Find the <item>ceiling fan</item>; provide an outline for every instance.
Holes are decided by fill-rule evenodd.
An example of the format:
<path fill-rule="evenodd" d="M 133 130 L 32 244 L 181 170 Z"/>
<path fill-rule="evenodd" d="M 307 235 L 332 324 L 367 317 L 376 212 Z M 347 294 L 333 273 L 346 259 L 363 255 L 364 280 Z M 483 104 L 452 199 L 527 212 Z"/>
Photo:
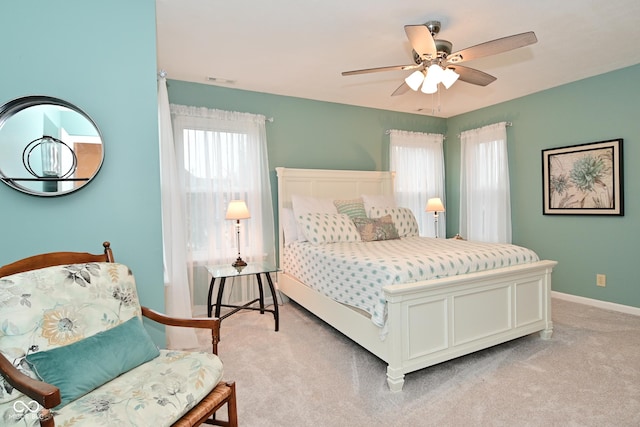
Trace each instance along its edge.
<path fill-rule="evenodd" d="M 415 70 L 392 94 L 392 96 L 400 95 L 412 88 L 415 92 L 422 86 L 421 91 L 425 93 L 436 93 L 439 84 L 443 84 L 447 89 L 458 79 L 465 82 L 485 87 L 497 78 L 479 70 L 459 65 L 460 63 L 483 57 L 501 53 L 536 43 L 537 39 L 534 32 L 527 32 L 497 39 L 483 43 L 452 53 L 452 42 L 435 38 L 441 28 L 441 23 L 437 21 L 430 21 L 421 25 L 405 25 L 404 29 L 412 47 L 414 64 L 381 67 L 341 72 L 343 76 L 398 70 Z"/>

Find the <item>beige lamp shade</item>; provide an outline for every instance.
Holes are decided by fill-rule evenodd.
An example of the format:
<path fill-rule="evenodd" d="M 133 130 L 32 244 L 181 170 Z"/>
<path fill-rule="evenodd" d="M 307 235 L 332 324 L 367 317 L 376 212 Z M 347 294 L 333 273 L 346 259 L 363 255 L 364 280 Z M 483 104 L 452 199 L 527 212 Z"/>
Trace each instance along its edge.
<path fill-rule="evenodd" d="M 230 200 L 226 214 L 226 219 L 237 220 L 250 218 L 250 214 L 247 207 L 245 201 L 241 200 Z"/>
<path fill-rule="evenodd" d="M 432 199 L 428 199 L 427 204 L 425 210 L 427 212 L 444 212 L 445 210 L 444 206 L 440 198 L 430 198 Z"/>

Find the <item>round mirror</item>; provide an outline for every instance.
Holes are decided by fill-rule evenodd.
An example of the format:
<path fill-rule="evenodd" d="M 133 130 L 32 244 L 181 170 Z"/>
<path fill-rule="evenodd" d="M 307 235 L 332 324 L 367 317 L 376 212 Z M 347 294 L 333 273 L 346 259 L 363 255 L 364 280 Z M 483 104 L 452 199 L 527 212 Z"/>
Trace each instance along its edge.
<path fill-rule="evenodd" d="M 68 102 L 55 98 L 43 96 L 31 96 L 13 100 L 0 107 L 0 179 L 12 188 L 29 194 L 41 196 L 56 196 L 70 193 L 83 187 L 98 173 L 104 158 L 103 142 L 99 130 L 91 118 L 81 110 Z"/>

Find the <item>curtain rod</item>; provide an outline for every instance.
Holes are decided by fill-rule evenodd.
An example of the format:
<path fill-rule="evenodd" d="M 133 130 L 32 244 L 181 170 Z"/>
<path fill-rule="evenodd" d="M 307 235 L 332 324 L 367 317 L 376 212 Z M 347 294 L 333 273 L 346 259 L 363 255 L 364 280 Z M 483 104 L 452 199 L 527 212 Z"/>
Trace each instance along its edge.
<path fill-rule="evenodd" d="M 392 130 L 388 129 L 386 131 L 385 129 L 385 134 L 388 135 L 392 132 L 390 131 Z M 446 140 L 446 136 L 441 134 L 438 134 L 443 136 L 443 140 Z M 412 132 L 414 131 L 409 131 Z"/>
<path fill-rule="evenodd" d="M 507 127 L 511 127 L 512 126 L 512 122 L 505 122 L 505 126 Z M 460 132 L 457 136 L 459 139 L 461 136 Z"/>

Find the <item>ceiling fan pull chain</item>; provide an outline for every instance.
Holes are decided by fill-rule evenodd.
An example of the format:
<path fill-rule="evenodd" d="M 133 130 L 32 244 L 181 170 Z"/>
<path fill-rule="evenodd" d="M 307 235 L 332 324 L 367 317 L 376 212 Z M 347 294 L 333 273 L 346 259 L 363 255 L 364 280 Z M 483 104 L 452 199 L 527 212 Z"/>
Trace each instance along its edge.
<path fill-rule="evenodd" d="M 432 94 L 432 115 L 435 115 L 441 111 L 441 106 L 440 89 L 438 88 L 436 92 Z"/>

